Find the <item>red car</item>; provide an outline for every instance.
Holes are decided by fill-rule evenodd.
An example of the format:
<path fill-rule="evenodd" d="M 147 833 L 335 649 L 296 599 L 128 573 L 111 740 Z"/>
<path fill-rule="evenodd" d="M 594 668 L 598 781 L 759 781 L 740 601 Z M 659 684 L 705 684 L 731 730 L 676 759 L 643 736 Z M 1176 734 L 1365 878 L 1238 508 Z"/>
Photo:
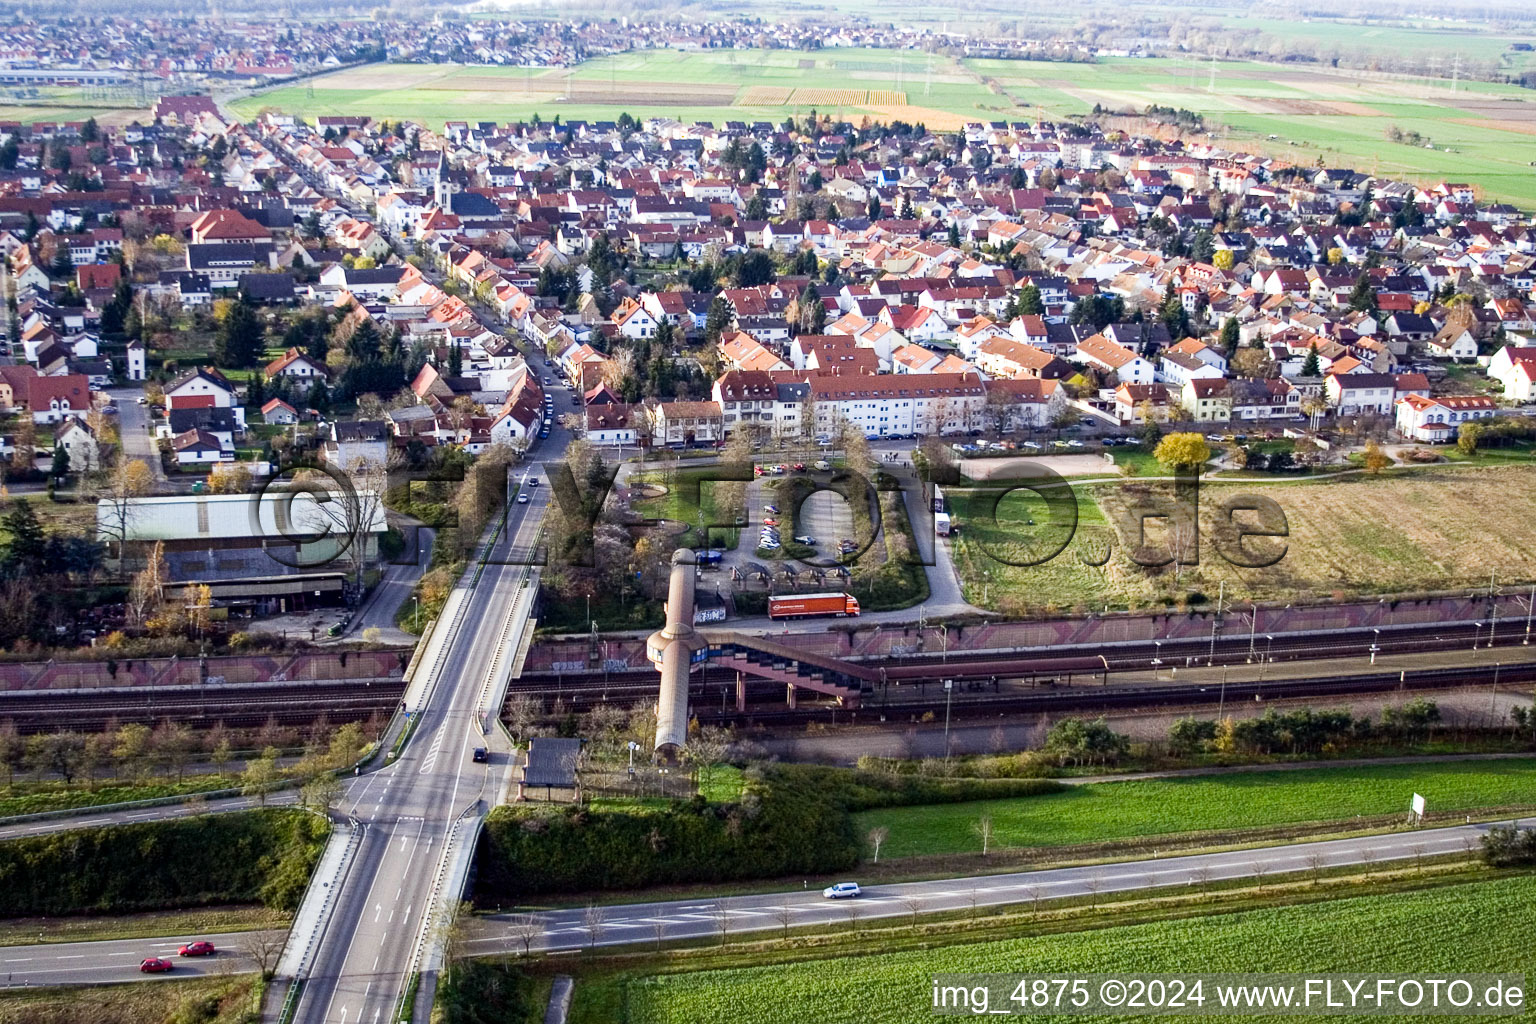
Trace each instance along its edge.
<path fill-rule="evenodd" d="M 152 957 L 142 960 L 140 966 L 140 971 L 144 973 L 155 973 L 168 972 L 173 970 L 174 966 L 173 962 L 157 957 Z"/>
<path fill-rule="evenodd" d="M 793 466 L 793 470 L 796 472 L 801 472 L 805 471 L 806 467 L 805 463 L 795 463 Z"/>
<path fill-rule="evenodd" d="M 184 957 L 191 956 L 207 956 L 216 954 L 216 949 L 213 943 L 200 940 L 181 946 L 178 951 L 179 955 Z"/>

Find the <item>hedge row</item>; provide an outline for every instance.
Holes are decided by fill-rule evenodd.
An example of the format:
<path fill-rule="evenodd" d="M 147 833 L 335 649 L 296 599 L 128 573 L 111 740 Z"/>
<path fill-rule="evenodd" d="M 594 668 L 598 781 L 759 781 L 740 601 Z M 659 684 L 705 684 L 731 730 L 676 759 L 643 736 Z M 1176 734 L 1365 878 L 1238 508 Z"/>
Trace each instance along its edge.
<path fill-rule="evenodd" d="M 852 868 L 859 860 L 862 845 L 853 825 L 852 812 L 878 807 L 1032 795 L 1057 791 L 1061 784 L 1046 780 L 925 779 L 804 765 L 780 765 L 747 775 L 746 795 L 738 802 L 712 805 L 700 797 L 659 808 L 596 810 L 577 807 L 503 806 L 492 811 L 481 835 L 476 878 L 477 897 L 486 904 L 532 895 L 641 888 L 658 885 L 725 881 L 826 873 Z"/>
<path fill-rule="evenodd" d="M 259 902 L 276 909 L 296 909 L 329 835 L 329 825 L 315 816 L 293 809 L 265 809 L 179 819 L 73 830 L 0 842 L 0 917 L 55 915 L 175 909 L 209 904 Z"/>

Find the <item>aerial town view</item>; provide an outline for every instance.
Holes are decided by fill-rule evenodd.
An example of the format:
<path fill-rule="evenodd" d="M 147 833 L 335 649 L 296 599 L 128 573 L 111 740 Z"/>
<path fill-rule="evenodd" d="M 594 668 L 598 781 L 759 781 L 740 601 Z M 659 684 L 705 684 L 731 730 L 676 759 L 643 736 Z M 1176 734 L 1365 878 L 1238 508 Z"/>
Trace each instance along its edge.
<path fill-rule="evenodd" d="M 1512 0 L 1456 8 L 1415 0 L 1260 10 L 1231 0 L 935 5 L 838 0 L 602 5 L 505 0 L 303 7 L 234 0 L 40 0 L 0 21 L 0 1024 L 900 1024 L 961 1015 L 1116 1021 L 1526 1015 L 1536 955 L 1536 6 Z"/>

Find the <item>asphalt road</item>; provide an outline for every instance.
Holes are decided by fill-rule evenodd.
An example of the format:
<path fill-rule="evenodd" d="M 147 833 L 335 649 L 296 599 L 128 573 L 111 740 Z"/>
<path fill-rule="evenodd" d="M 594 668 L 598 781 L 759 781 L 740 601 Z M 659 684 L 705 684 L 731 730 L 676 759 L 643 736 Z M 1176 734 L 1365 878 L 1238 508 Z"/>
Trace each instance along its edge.
<path fill-rule="evenodd" d="M 0 841 L 4 840 L 97 826 L 133 824 L 139 822 L 194 816 L 199 814 L 247 810 L 263 805 L 254 797 L 239 796 L 201 802 L 180 803 L 96 813 L 91 813 L 90 809 L 80 809 L 78 813 L 55 818 L 17 823 L 0 826 Z M 296 788 L 280 790 L 268 794 L 264 806 L 281 806 L 295 803 L 300 793 Z"/>
<path fill-rule="evenodd" d="M 281 939 L 281 933 L 242 932 L 236 933 L 0 947 L 0 964 L 5 986 L 50 986 L 113 983 L 136 980 L 146 981 L 255 971 L 258 966 L 252 950 L 266 938 Z M 211 957 L 178 957 L 178 946 L 199 939 L 211 940 L 219 951 Z M 176 965 L 172 971 L 159 974 L 143 974 L 138 969 L 141 960 L 154 956 L 170 959 Z"/>
<path fill-rule="evenodd" d="M 154 477 L 157 489 L 166 484 L 167 480 L 155 440 L 150 431 L 151 417 L 146 406 L 139 405 L 137 401 L 144 393 L 141 386 L 108 389 L 107 393 L 112 397 L 119 410 L 119 433 L 125 457 L 140 459 L 147 463 Z"/>
<path fill-rule="evenodd" d="M 467 596 L 463 617 L 444 654 L 433 690 L 424 702 L 413 738 L 395 764 L 354 782 L 339 810 L 363 823 L 364 833 L 328 920 L 294 1016 L 295 1024 L 343 1024 L 391 1020 L 399 1005 L 424 927 L 424 917 L 438 893 L 439 865 L 455 820 L 479 801 L 494 805 L 510 763 L 482 730 L 477 711 L 480 694 L 497 651 L 524 569 L 515 556 L 532 550 L 549 498 L 550 487 L 529 488 L 530 502 L 510 505 L 506 535 L 499 540 L 476 586 Z M 562 453 L 567 438 L 556 428 L 534 456 Z M 489 764 L 472 763 L 472 749 L 489 745 L 494 752 Z"/>
<path fill-rule="evenodd" d="M 542 932 L 532 945 L 533 951 L 552 951 L 717 936 L 724 930 L 730 933 L 776 930 L 788 927 L 822 926 L 946 911 L 959 911 L 1053 899 L 1236 879 L 1463 852 L 1476 844 L 1489 825 L 1473 825 L 1218 853 L 1146 859 L 1120 863 L 883 885 L 867 888 L 859 898 L 833 901 L 821 897 L 820 885 L 808 890 L 711 899 L 705 898 L 604 907 L 595 933 L 584 908 L 537 913 Z M 475 954 L 522 951 L 521 938 L 510 933 L 511 914 L 478 919 L 468 948 Z M 856 871 L 846 880 L 857 881 Z"/>
<path fill-rule="evenodd" d="M 743 896 L 604 906 L 595 929 L 586 909 L 567 909 L 534 914 L 540 932 L 530 945 L 535 952 L 573 951 L 593 945 L 612 946 L 718 936 L 723 928 L 730 934 L 835 925 L 948 911 L 954 912 L 1071 897 L 1190 885 L 1370 863 L 1382 864 L 1474 849 L 1489 823 L 1217 853 L 1153 858 L 1109 864 L 881 885 L 866 889 L 859 899 L 834 901 L 821 897 L 820 884 L 802 890 Z M 189 937 L 0 948 L 10 985 L 68 984 L 156 979 L 135 971 L 139 958 L 164 954 Z M 403 979 L 390 961 L 380 961 L 380 966 L 328 979 L 326 991 L 327 1021 L 387 1021 Z M 386 895 L 375 902 L 371 895 L 362 905 L 380 923 L 354 922 L 352 950 L 331 943 L 345 961 L 372 955 L 365 946 L 381 931 L 404 930 L 406 913 Z M 494 915 L 473 920 L 467 947 L 472 956 L 522 952 L 522 939 L 512 932 L 513 915 Z M 212 938 L 231 949 L 236 970 L 255 969 L 249 957 L 239 955 L 249 932 Z M 408 830 L 398 844 L 421 875 L 420 842 L 412 842 Z M 206 972 L 221 961 L 205 961 L 187 968 Z"/>

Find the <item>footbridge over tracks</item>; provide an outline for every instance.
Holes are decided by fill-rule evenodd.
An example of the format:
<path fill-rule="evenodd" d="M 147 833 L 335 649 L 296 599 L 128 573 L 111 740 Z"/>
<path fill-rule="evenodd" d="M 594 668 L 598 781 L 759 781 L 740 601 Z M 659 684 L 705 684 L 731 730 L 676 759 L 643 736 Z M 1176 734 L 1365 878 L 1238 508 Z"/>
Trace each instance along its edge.
<path fill-rule="evenodd" d="M 786 643 L 738 631 L 696 628 L 693 623 L 696 556 L 692 550 L 680 549 L 673 554 L 665 626 L 646 641 L 647 658 L 661 675 L 654 751 L 659 760 L 673 761 L 687 741 L 689 686 L 694 669 L 707 663 L 735 671 L 737 711 L 746 711 L 747 676 L 783 683 L 789 708 L 796 706 L 796 692 L 802 689 L 832 697 L 840 707 L 854 709 L 878 687 L 940 678 L 970 679 L 1043 672 L 1107 673 L 1109 663 L 1099 655 L 1036 660 L 1021 664 L 1019 659 L 945 665 L 872 665 L 805 651 Z"/>

